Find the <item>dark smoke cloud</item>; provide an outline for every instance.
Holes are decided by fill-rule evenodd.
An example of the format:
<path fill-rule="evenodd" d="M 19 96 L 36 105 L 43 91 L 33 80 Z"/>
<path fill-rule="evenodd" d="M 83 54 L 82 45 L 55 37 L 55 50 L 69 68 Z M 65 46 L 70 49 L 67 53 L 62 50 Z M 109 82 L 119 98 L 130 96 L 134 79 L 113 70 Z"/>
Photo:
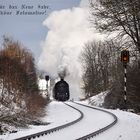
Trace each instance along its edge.
<path fill-rule="evenodd" d="M 61 78 L 59 79 L 64 79 L 65 77 L 69 75 L 69 73 L 67 67 L 66 67 L 61 66 L 60 68 L 59 66 L 58 72 L 58 76 Z"/>

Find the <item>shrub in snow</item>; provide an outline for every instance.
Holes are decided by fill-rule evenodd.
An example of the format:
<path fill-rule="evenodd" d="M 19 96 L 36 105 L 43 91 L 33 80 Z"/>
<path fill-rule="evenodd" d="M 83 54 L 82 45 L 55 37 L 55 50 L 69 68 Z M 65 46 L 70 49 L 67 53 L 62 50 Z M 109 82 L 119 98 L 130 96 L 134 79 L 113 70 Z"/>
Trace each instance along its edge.
<path fill-rule="evenodd" d="M 12 40 L 8 38 L 4 38 L 4 40 L 3 45 L 4 45 L 2 50 L 0 50 L 0 118 L 1 126 L 0 131 L 2 132 L 9 131 L 9 129 L 7 129 L 6 125 L 18 127 L 27 127 L 28 124 L 30 124 L 40 116 L 44 113 L 43 110 L 45 108 L 46 102 L 43 97 L 39 95 L 39 92 L 37 82 L 36 67 L 35 69 L 34 59 L 31 53 L 21 46 L 19 43 Z"/>

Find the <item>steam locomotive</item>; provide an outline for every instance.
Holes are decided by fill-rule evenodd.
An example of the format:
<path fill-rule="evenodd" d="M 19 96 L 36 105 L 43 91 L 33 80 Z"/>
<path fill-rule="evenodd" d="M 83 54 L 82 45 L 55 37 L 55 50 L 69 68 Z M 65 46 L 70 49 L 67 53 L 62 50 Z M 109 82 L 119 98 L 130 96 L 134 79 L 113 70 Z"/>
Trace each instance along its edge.
<path fill-rule="evenodd" d="M 69 100 L 70 95 L 69 90 L 69 86 L 67 82 L 65 81 L 63 80 L 65 79 L 62 79 L 56 83 L 53 89 L 53 98 L 58 101 L 65 101 Z"/>

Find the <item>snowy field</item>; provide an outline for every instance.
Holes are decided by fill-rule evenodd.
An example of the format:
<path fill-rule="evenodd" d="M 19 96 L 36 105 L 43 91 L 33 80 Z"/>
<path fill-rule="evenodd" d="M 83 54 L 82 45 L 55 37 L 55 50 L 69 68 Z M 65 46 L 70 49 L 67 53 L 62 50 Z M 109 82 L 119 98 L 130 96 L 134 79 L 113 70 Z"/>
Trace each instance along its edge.
<path fill-rule="evenodd" d="M 120 110 L 117 110 L 103 109 L 106 110 L 114 114 L 118 117 L 118 123 L 110 129 L 97 136 L 92 139 L 94 140 L 140 140 L 140 115 L 138 115 L 133 113 Z M 86 102 L 81 102 L 86 105 L 87 105 L 87 100 Z"/>
<path fill-rule="evenodd" d="M 96 140 L 140 140 L 140 115 L 137 115 L 133 113 L 130 113 L 118 110 L 108 110 L 111 112 L 115 114 L 118 118 L 118 123 L 113 127 L 109 130 L 100 135 L 99 135 L 93 139 Z"/>
<path fill-rule="evenodd" d="M 83 107 L 69 103 L 79 109 L 85 114 L 85 118 L 78 123 L 73 126 L 69 126 L 68 128 L 64 129 L 50 135 L 44 136 L 46 137 L 39 138 L 39 140 L 68 140 L 73 140 L 80 136 L 84 135 L 103 127 L 104 126 L 109 123 L 112 122 L 112 117 L 111 117 L 107 114 L 103 113 Z M 60 102 L 58 102 L 52 101 L 46 109 L 47 113 L 46 117 L 42 118 L 42 120 L 46 122 L 50 122 L 50 124 L 46 126 L 30 126 L 30 128 L 28 129 L 24 129 L 18 131 L 20 132 L 13 134 L 0 135 L 0 140 L 10 140 L 23 136 L 46 130 L 74 120 L 79 117 L 80 114 L 76 111 Z M 140 140 L 140 116 L 133 113 L 129 113 L 124 111 L 116 110 L 107 110 L 117 115 L 118 119 L 118 123 L 110 129 L 103 133 L 93 138 L 95 140 Z"/>

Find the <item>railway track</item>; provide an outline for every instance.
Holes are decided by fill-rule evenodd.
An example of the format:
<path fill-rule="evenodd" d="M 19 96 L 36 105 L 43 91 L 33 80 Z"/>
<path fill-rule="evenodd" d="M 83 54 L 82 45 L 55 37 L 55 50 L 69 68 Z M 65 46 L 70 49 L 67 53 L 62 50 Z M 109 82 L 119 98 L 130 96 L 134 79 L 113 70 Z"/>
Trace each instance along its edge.
<path fill-rule="evenodd" d="M 66 123 L 60 126 L 58 126 L 54 128 L 44 131 L 33 134 L 26 136 L 14 139 L 15 140 L 29 140 L 41 137 L 42 136 L 43 136 L 47 135 L 56 131 L 58 131 L 65 128 L 70 126 L 80 121 L 84 116 L 84 114 L 78 109 L 66 103 L 63 103 L 66 105 L 70 107 L 79 112 L 80 116 L 76 119 L 75 120 L 68 123 Z"/>
<path fill-rule="evenodd" d="M 113 117 L 113 121 L 111 123 L 100 129 L 91 133 L 77 139 L 75 140 L 85 140 L 90 139 L 96 136 L 96 135 L 100 134 L 114 126 L 117 122 L 118 120 L 117 116 L 110 112 L 105 110 L 93 107 L 85 105 L 78 103 L 76 103 L 76 104 L 87 107 L 88 108 L 90 108 L 96 110 L 101 111 L 110 115 Z"/>
<path fill-rule="evenodd" d="M 22 137 L 14 140 L 28 140 L 41 137 L 59 130 L 67 127 L 77 123 L 78 122 L 83 119 L 84 115 L 83 112 L 76 108 L 71 105 L 70 105 L 66 103 L 63 103 L 66 105 L 70 107 L 79 112 L 80 116 L 76 119 L 75 120 L 60 126 L 44 131 L 34 134 L 23 137 Z M 86 140 L 92 138 L 97 135 L 102 133 L 110 128 L 116 124 L 118 120 L 117 118 L 118 117 L 114 115 L 114 114 L 104 110 L 97 108 L 89 106 L 74 102 L 73 104 L 78 104 L 78 105 L 86 107 L 93 110 L 93 109 L 99 111 L 106 113 L 112 116 L 113 120 L 113 121 L 104 127 L 98 130 L 83 136 L 76 139 L 77 140 Z"/>

